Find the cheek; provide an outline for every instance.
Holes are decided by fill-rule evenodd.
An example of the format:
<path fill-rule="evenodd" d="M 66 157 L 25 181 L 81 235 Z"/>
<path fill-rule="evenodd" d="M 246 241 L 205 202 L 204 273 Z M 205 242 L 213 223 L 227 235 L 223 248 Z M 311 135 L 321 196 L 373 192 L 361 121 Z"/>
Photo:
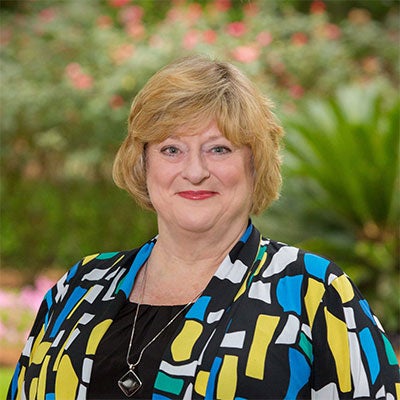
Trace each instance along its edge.
<path fill-rule="evenodd" d="M 147 190 L 149 195 L 152 202 L 156 201 L 157 193 L 161 191 L 165 181 L 163 178 L 160 168 L 158 168 L 152 160 L 147 160 L 146 167 L 146 180 Z"/>
<path fill-rule="evenodd" d="M 225 186 L 230 187 L 240 186 L 243 187 L 248 187 L 252 188 L 254 180 L 253 174 L 253 170 L 250 165 L 244 164 L 239 161 L 236 165 L 232 165 L 228 167 L 223 167 L 218 170 L 218 175 L 222 183 L 223 182 Z"/>
<path fill-rule="evenodd" d="M 150 160 L 147 164 L 147 168 L 146 179 L 147 187 L 150 194 L 160 192 L 168 189 L 172 185 L 177 173 L 176 168 L 173 164 L 158 161 L 156 162 Z"/>
<path fill-rule="evenodd" d="M 244 185 L 253 187 L 254 183 L 254 170 L 253 161 L 250 149 L 246 148 L 243 155 L 238 158 L 234 164 L 236 169 L 235 173 L 237 179 L 242 181 Z"/>
<path fill-rule="evenodd" d="M 162 183 L 162 171 L 166 171 L 166 169 L 162 166 L 161 165 L 160 160 L 155 157 L 154 154 L 150 153 L 147 158 L 146 163 L 146 177 L 147 183 L 148 185 L 152 183 L 153 182 L 158 183 L 160 180 Z"/>
<path fill-rule="evenodd" d="M 253 159 L 253 158 L 249 149 L 246 159 L 245 157 L 245 159 L 243 163 L 243 167 L 245 178 L 249 187 L 252 193 L 254 188 L 255 182 L 255 171 Z"/>

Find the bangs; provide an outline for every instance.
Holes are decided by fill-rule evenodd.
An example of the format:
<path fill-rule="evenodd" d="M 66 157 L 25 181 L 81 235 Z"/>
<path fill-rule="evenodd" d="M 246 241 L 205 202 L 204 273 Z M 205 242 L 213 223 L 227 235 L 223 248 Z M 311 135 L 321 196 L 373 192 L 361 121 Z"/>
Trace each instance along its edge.
<path fill-rule="evenodd" d="M 142 102 L 141 111 L 131 123 L 135 128 L 134 135 L 138 141 L 144 143 L 161 142 L 171 136 L 178 135 L 192 135 L 200 132 L 208 127 L 214 120 L 223 135 L 235 145 L 251 145 L 254 140 L 253 127 L 251 122 L 254 109 L 251 115 L 246 115 L 246 105 L 241 103 L 241 99 L 233 95 L 227 84 L 222 88 L 215 88 L 204 93 L 189 93 L 184 97 L 180 97 L 175 101 L 171 101 L 171 92 L 157 96 L 157 105 L 150 102 Z M 159 97 L 170 100 L 168 102 L 164 101 L 164 106 L 160 109 Z"/>
<path fill-rule="evenodd" d="M 280 141 L 283 131 L 272 111 L 272 104 L 247 77 L 231 64 L 215 61 L 199 56 L 194 56 L 181 59 L 167 66 L 154 75 L 136 96 L 131 107 L 128 123 L 128 135 L 119 149 L 113 168 L 113 176 L 117 186 L 127 190 L 144 208 L 153 209 L 147 192 L 145 162 L 145 148 L 148 143 L 159 143 L 173 135 L 193 135 L 202 132 L 214 121 L 223 136 L 236 146 L 249 146 L 252 152 L 255 178 L 252 213 L 259 213 L 278 197 L 281 182 L 280 169 Z"/>

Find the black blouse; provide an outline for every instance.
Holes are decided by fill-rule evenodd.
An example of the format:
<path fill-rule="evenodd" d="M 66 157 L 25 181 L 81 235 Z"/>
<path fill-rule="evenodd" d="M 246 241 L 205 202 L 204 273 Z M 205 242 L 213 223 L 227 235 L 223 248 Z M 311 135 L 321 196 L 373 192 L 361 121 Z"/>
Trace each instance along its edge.
<path fill-rule="evenodd" d="M 127 301 L 103 337 L 99 344 L 94 361 L 87 399 L 128 399 L 119 387 L 117 382 L 128 370 L 126 358 L 135 313 L 137 304 Z M 140 307 L 129 360 L 132 364 L 136 362 L 143 347 L 154 338 L 185 305 L 164 306 L 142 305 Z M 130 398 L 137 399 L 151 399 L 155 380 L 164 351 L 177 327 L 184 316 L 184 311 L 173 322 L 144 352 L 140 364 L 134 369 L 144 385 Z"/>

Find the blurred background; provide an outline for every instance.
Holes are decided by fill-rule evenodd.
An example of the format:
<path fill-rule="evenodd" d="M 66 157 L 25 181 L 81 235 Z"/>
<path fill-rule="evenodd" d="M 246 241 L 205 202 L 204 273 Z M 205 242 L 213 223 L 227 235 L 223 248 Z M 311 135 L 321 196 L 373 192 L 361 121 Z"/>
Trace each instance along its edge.
<path fill-rule="evenodd" d="M 284 156 L 284 184 L 281 199 L 254 221 L 266 236 L 316 252 L 335 260 L 357 284 L 397 346 L 399 330 L 399 75 L 399 2 L 395 0 L 310 1 L 306 0 L 84 0 L 0 0 L 0 63 L 1 193 L 0 360 L 0 383 L 16 362 L 43 294 L 67 269 L 83 256 L 101 251 L 112 251 L 133 248 L 156 234 L 155 216 L 138 208 L 128 195 L 115 187 L 111 178 L 112 160 L 126 133 L 128 112 L 133 97 L 154 72 L 177 57 L 193 53 L 201 53 L 233 62 L 251 78 L 276 104 L 275 112 L 286 129 Z"/>

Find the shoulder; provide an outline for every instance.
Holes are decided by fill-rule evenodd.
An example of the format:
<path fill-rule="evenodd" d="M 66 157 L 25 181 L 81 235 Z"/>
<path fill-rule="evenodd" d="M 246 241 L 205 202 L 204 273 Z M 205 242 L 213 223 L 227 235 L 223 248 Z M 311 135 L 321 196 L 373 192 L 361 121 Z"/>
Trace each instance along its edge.
<path fill-rule="evenodd" d="M 106 290 L 110 288 L 121 290 L 122 281 L 128 286 L 132 284 L 137 271 L 150 253 L 155 241 L 155 237 L 139 247 L 133 249 L 113 252 L 105 252 L 92 254 L 84 257 L 73 265 L 58 281 L 49 291 L 46 295 L 46 300 L 49 305 L 67 298 L 69 294 L 85 292 L 89 290 L 95 291 Z"/>
<path fill-rule="evenodd" d="M 112 252 L 102 252 L 88 255 L 79 260 L 71 267 L 68 270 L 49 291 L 46 296 L 50 298 L 54 298 L 56 303 L 68 297 L 68 293 L 73 293 L 76 291 L 86 291 L 95 287 L 99 290 L 101 287 L 106 288 L 112 285 L 116 285 L 128 274 L 135 259 L 143 246 L 135 249 Z"/>
<path fill-rule="evenodd" d="M 140 248 L 133 248 L 135 249 L 113 252 L 104 252 L 87 255 L 73 265 L 67 273 L 65 279 L 67 283 L 75 280 L 81 281 L 84 277 L 88 277 L 90 275 L 97 275 L 102 276 L 110 270 L 129 266 L 134 259 Z"/>
<path fill-rule="evenodd" d="M 377 319 L 373 314 L 366 300 L 351 279 L 336 263 L 329 259 L 320 255 L 292 246 L 282 243 L 266 239 L 268 244 L 267 253 L 268 255 L 266 265 L 264 266 L 263 277 L 270 276 L 275 282 L 277 288 L 281 288 L 281 292 L 286 296 L 294 295 L 296 288 L 298 294 L 303 294 L 305 304 L 307 309 L 312 309 L 316 313 L 318 305 L 322 305 L 328 309 L 335 309 L 336 315 L 342 307 L 352 308 L 356 313 L 360 313 L 369 318 L 374 324 L 378 324 Z"/>
<path fill-rule="evenodd" d="M 264 238 L 267 248 L 267 258 L 263 275 L 264 276 L 282 275 L 287 276 L 295 276 L 299 275 L 305 278 L 314 280 L 326 286 L 330 285 L 338 278 L 345 275 L 341 268 L 328 258 L 285 243 L 275 241 L 270 239 Z"/>
<path fill-rule="evenodd" d="M 269 279 L 276 293 L 277 300 L 287 308 L 288 303 L 298 305 L 297 310 L 299 315 L 303 309 L 302 303 L 311 327 L 317 314 L 321 312 L 326 316 L 334 315 L 345 320 L 344 313 L 351 314 L 353 319 L 364 320 L 363 324 L 359 321 L 358 326 L 365 326 L 365 319 L 380 327 L 379 323 L 373 314 L 367 302 L 358 289 L 344 271 L 330 259 L 299 248 L 267 239 L 268 246 L 267 251 L 268 256 L 262 274 L 263 278 Z"/>

